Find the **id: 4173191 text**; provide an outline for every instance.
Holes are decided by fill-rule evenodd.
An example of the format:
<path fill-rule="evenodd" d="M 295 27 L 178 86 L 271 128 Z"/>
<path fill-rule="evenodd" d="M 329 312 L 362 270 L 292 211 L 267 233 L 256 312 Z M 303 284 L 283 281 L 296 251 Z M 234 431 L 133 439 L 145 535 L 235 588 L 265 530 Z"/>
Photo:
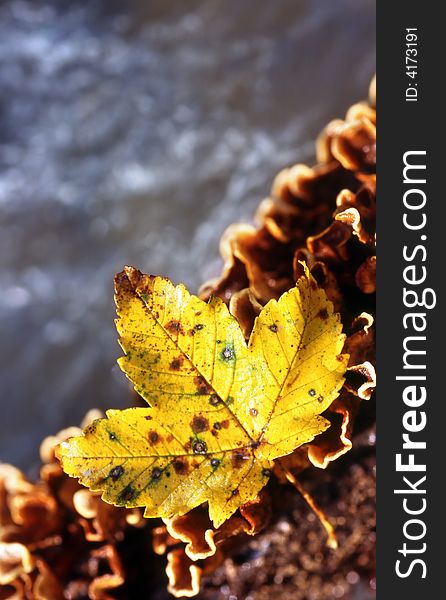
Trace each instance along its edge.
<path fill-rule="evenodd" d="M 405 98 L 406 102 L 417 102 L 418 98 L 418 28 L 406 28 L 405 33 L 405 69 L 406 75 L 409 81 L 405 91 Z"/>

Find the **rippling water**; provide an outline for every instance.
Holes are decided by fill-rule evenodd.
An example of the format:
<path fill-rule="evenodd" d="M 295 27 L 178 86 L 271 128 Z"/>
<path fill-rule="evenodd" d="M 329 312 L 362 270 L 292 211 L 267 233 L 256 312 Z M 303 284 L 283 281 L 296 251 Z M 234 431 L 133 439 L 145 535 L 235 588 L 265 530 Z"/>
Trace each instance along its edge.
<path fill-rule="evenodd" d="M 365 96 L 375 64 L 375 0 L 276 0 L 272 2 L 229 0 L 149 2 L 3 0 L 0 4 L 0 270 L 1 388 L 0 458 L 29 468 L 38 462 L 37 449 L 41 437 L 80 420 L 88 408 L 122 406 L 129 402 L 128 387 L 114 363 L 119 354 L 113 322 L 112 276 L 127 263 L 153 273 L 162 273 L 193 288 L 219 269 L 218 240 L 225 227 L 233 221 L 250 219 L 259 200 L 268 192 L 273 176 L 280 168 L 297 161 L 312 161 L 314 137 L 327 120 L 343 114 L 350 103 Z"/>

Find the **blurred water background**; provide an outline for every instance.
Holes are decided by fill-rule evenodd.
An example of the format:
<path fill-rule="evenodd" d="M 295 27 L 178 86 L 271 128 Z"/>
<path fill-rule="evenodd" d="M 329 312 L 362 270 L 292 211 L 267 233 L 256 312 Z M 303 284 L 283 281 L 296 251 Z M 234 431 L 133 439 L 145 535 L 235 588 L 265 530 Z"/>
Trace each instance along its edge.
<path fill-rule="evenodd" d="M 42 437 L 79 421 L 90 407 L 121 407 L 130 404 L 128 384 L 114 363 L 120 352 L 115 340 L 112 278 L 126 263 L 185 282 L 192 290 L 220 268 L 217 240 L 230 222 L 251 219 L 257 203 L 267 194 L 276 171 L 297 161 L 312 163 L 314 138 L 328 119 L 343 115 L 350 103 L 365 97 L 375 66 L 375 0 L 187 0 L 130 0 L 126 2 L 110 0 L 0 0 L 0 363 L 1 367 L 0 460 L 11 461 L 31 472 L 38 463 L 38 447 Z"/>

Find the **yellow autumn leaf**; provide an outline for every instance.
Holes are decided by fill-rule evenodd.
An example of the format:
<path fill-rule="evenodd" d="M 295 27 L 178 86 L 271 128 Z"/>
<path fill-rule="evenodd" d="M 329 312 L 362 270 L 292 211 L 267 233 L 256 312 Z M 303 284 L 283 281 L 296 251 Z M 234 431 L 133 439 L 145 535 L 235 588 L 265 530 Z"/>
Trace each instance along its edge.
<path fill-rule="evenodd" d="M 290 453 L 325 430 L 330 424 L 321 414 L 337 396 L 343 383 L 348 357 L 341 354 L 344 340 L 339 316 L 307 270 L 296 286 L 277 300 L 271 300 L 257 317 L 249 342 L 245 341 L 239 325 L 221 299 L 214 297 L 207 303 L 190 294 L 183 285 L 175 286 L 165 278 L 144 275 L 128 266 L 116 279 L 117 328 L 124 354 L 118 363 L 150 407 L 107 411 L 107 418 L 95 421 L 81 435 L 61 444 L 58 453 L 64 470 L 94 491 L 102 491 L 104 501 L 121 506 L 144 506 L 146 517 L 167 517 L 184 514 L 201 503 L 208 502 L 210 516 L 216 528 L 243 504 L 255 498 L 270 476 L 273 460 Z"/>

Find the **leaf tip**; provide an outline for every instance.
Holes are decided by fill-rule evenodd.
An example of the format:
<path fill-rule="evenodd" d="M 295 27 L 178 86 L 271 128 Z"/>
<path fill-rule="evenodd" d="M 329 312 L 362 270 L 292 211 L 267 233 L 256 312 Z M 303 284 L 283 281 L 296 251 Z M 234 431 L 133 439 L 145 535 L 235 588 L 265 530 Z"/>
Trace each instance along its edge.
<path fill-rule="evenodd" d="M 144 276 L 141 271 L 139 271 L 136 267 L 130 266 L 125 266 L 124 269 L 124 273 L 134 289 L 136 289 L 138 286 L 141 280 Z"/>
<path fill-rule="evenodd" d="M 298 263 L 302 267 L 303 271 L 303 273 L 299 278 L 298 276 L 298 280 L 306 276 L 307 278 L 308 279 L 313 278 L 313 277 L 307 264 L 306 261 L 302 260 L 299 260 Z"/>
<path fill-rule="evenodd" d="M 134 281 L 142 276 L 141 272 L 134 267 L 125 265 L 123 270 L 117 273 L 114 278 L 115 284 L 115 291 L 126 287 L 135 287 L 131 285 Z"/>
<path fill-rule="evenodd" d="M 69 462 L 71 446 L 70 440 L 74 438 L 70 438 L 61 442 L 54 448 L 54 454 L 56 458 L 59 462 L 62 470 L 70 476 L 74 476 L 73 475 L 69 468 Z"/>
<path fill-rule="evenodd" d="M 54 449 L 54 454 L 56 458 L 61 464 L 62 466 L 63 456 L 63 449 L 60 447 L 66 442 L 62 442 L 58 444 L 57 444 Z"/>

